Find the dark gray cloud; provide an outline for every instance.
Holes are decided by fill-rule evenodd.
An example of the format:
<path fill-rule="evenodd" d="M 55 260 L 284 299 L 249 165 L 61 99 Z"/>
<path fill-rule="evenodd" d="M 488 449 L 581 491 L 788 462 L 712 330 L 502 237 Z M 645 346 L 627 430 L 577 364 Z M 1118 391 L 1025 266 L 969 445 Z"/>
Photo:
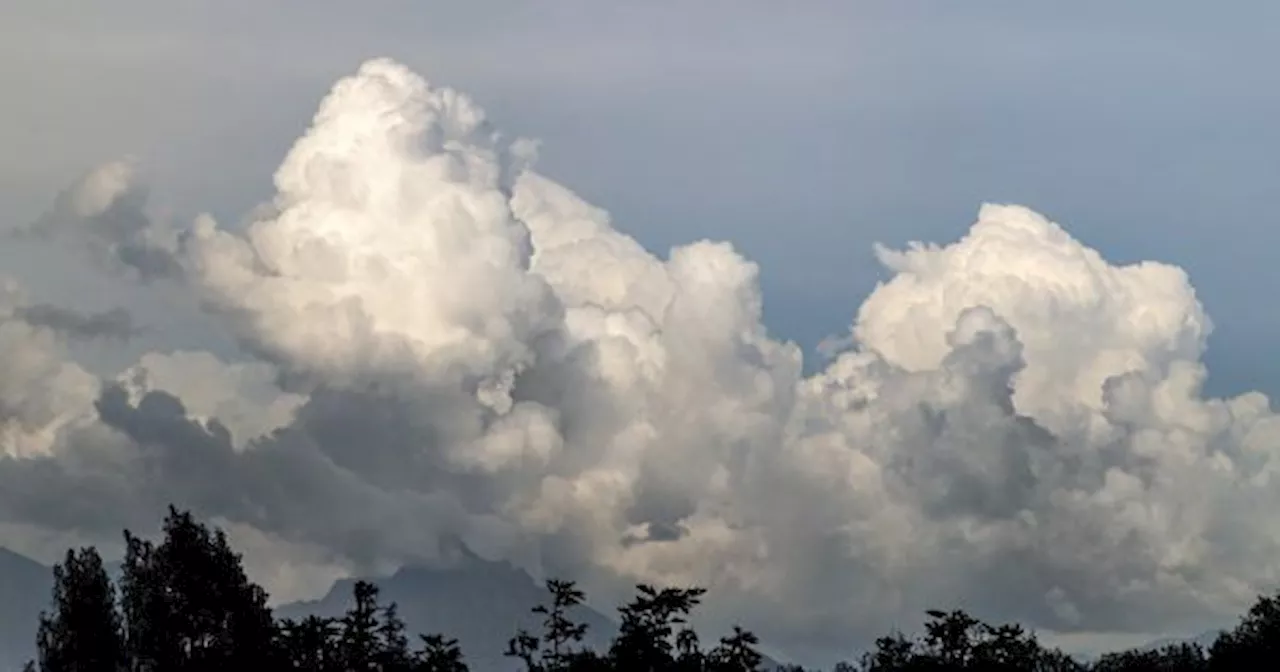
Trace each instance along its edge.
<path fill-rule="evenodd" d="M 100 338 L 122 340 L 126 340 L 140 332 L 129 312 L 121 307 L 98 313 L 85 313 L 50 304 L 33 304 L 19 307 L 15 311 L 15 316 L 33 326 L 50 329 L 74 340 L 91 340 Z"/>
<path fill-rule="evenodd" d="M 190 508 L 198 513 L 252 526 L 285 539 L 317 543 L 370 570 L 390 557 L 424 564 L 441 560 L 436 540 L 458 535 L 467 529 L 466 516 L 494 512 L 485 508 L 494 498 L 480 495 L 485 489 L 461 474 L 449 474 L 440 469 L 401 408 L 382 399 L 318 390 L 289 426 L 254 441 L 248 449 L 238 450 L 229 429 L 216 420 L 192 419 L 180 399 L 165 391 L 146 392 L 135 403 L 119 384 L 106 384 L 94 405 L 101 425 L 68 435 L 68 443 L 53 456 L 0 460 L 0 479 L 4 484 L 1 510 L 7 518 L 65 531 L 89 530 L 101 536 L 129 526 L 149 531 L 167 504 Z M 60 502 L 57 493 L 77 492 L 83 495 Z"/>

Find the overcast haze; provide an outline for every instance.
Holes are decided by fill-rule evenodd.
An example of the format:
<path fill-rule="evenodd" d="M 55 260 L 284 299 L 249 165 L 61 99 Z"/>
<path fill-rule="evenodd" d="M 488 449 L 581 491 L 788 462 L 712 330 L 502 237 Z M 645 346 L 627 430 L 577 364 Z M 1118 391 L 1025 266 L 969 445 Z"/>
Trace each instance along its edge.
<path fill-rule="evenodd" d="M 943 601 L 1027 623 L 1075 642 L 1128 641 L 1222 625 L 1279 579 L 1280 521 L 1250 516 L 1277 503 L 1266 482 L 1280 460 L 1280 424 L 1264 396 L 1279 392 L 1276 229 L 1269 198 L 1279 177 L 1276 3 L 1112 2 L 656 2 L 14 2 L 1 7 L 0 275 L 14 279 L 0 294 L 0 447 L 0 544 L 44 558 L 68 540 L 113 541 L 121 525 L 149 526 L 171 500 L 228 524 L 260 580 L 285 599 L 317 595 L 338 575 L 437 559 L 441 538 L 460 538 L 484 555 L 580 578 L 605 601 L 632 580 L 696 581 L 712 587 L 711 622 L 739 613 L 779 649 L 824 660 Z M 830 362 L 814 350 L 824 337 L 846 351 Z"/>

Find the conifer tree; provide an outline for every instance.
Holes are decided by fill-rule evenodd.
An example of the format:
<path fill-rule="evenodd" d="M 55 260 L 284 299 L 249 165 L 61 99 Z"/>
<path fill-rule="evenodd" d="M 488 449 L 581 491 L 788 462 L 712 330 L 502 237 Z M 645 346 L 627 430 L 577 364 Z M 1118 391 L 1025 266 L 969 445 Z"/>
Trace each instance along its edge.
<path fill-rule="evenodd" d="M 353 591 L 354 603 L 341 620 L 342 628 L 340 639 L 341 662 L 344 669 L 353 672 L 375 670 L 379 651 L 378 587 L 371 582 L 359 581 L 354 586 Z"/>
<path fill-rule="evenodd" d="M 39 670 L 43 672 L 115 672 L 124 668 L 124 655 L 120 619 L 115 602 L 115 593 L 98 552 L 91 547 L 78 550 L 68 550 L 63 562 L 53 567 L 52 611 L 41 614 L 37 639 Z"/>
<path fill-rule="evenodd" d="M 301 672 L 340 672 L 340 654 L 337 641 L 339 630 L 335 620 L 312 615 L 298 621 L 286 619 L 279 623 L 277 645 L 279 649 L 278 659 L 290 670 Z"/>

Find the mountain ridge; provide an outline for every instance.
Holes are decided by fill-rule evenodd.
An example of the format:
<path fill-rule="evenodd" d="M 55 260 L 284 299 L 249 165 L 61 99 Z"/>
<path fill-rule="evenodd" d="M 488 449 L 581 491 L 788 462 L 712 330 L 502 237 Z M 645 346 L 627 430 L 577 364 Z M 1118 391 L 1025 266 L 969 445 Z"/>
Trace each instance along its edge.
<path fill-rule="evenodd" d="M 453 564 L 442 567 L 406 566 L 387 576 L 362 578 L 378 585 L 381 604 L 396 603 L 399 616 L 410 634 L 440 634 L 457 639 L 471 671 L 484 672 L 513 669 L 515 662 L 503 655 L 508 642 L 520 629 L 539 633 L 543 616 L 532 612 L 532 607 L 549 602 L 547 589 L 526 571 L 508 562 L 485 560 L 464 549 Z M 0 546 L 0 670 L 16 670 L 35 656 L 35 637 L 40 612 L 49 608 L 53 580 L 51 567 Z M 350 606 L 356 578 L 338 579 L 322 597 L 281 604 L 272 609 L 277 618 L 341 617 Z M 618 627 L 616 619 L 585 603 L 570 611 L 571 618 L 588 626 L 582 645 L 601 652 L 607 651 Z M 118 584 L 122 564 L 117 561 L 104 563 L 109 577 Z M 777 668 L 777 663 L 766 655 L 764 669 Z"/>
<path fill-rule="evenodd" d="M 17 670 L 28 660 L 34 656 L 35 650 L 34 646 L 39 614 L 49 607 L 53 582 L 52 569 L 30 558 L 0 547 L 0 669 Z"/>
<path fill-rule="evenodd" d="M 456 639 L 471 669 L 480 672 L 505 668 L 513 662 L 503 655 L 509 640 L 520 629 L 539 630 L 541 617 L 531 611 L 533 607 L 546 602 L 549 594 L 529 574 L 507 563 L 476 560 L 445 568 L 405 567 L 388 577 L 372 577 L 365 579 L 378 584 L 382 603 L 397 603 L 398 614 L 410 632 L 426 634 L 442 634 Z M 340 617 L 351 604 L 354 585 L 359 579 L 350 578 L 337 580 L 324 597 L 281 605 L 274 610 L 278 618 L 299 618 L 307 616 Z M 618 626 L 613 620 L 589 606 L 583 605 L 571 610 L 571 618 L 588 625 L 583 645 L 599 650 L 606 650 Z"/>

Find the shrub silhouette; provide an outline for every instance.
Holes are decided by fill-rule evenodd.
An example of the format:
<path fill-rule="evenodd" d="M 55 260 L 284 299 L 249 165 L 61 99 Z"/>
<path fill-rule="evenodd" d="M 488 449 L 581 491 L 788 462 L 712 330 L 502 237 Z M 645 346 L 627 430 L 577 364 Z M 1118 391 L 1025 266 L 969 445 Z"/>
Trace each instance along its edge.
<path fill-rule="evenodd" d="M 467 672 L 458 642 L 442 634 L 409 635 L 394 603 L 382 603 L 377 585 L 363 580 L 354 584 L 351 605 L 341 618 L 272 619 L 265 591 L 247 579 L 240 560 L 221 530 L 211 529 L 187 512 L 170 507 L 158 545 L 125 532 L 126 554 L 119 586 L 112 585 L 95 548 L 72 549 L 55 568 L 50 608 L 39 616 L 36 659 L 25 666 L 29 672 L 207 672 L 242 669 L 318 672 Z M 884 635 L 858 662 L 837 664 L 834 672 L 1218 672 L 1280 669 L 1280 597 L 1261 596 L 1236 627 L 1222 634 L 1207 651 L 1194 643 L 1112 653 L 1088 665 L 1038 642 L 1034 634 L 1015 624 L 991 625 L 963 611 L 929 611 L 920 636 Z M 528 672 L 757 672 L 764 662 L 756 634 L 736 626 L 708 651 L 688 621 L 705 594 L 704 589 L 638 585 L 633 599 L 619 609 L 620 626 L 607 651 L 595 652 L 582 644 L 588 625 L 573 621 L 570 612 L 586 598 L 572 581 L 547 580 L 548 602 L 531 607 L 541 617 L 540 632 L 514 632 L 505 653 Z M 783 666 L 787 672 L 803 672 L 797 666 Z"/>

